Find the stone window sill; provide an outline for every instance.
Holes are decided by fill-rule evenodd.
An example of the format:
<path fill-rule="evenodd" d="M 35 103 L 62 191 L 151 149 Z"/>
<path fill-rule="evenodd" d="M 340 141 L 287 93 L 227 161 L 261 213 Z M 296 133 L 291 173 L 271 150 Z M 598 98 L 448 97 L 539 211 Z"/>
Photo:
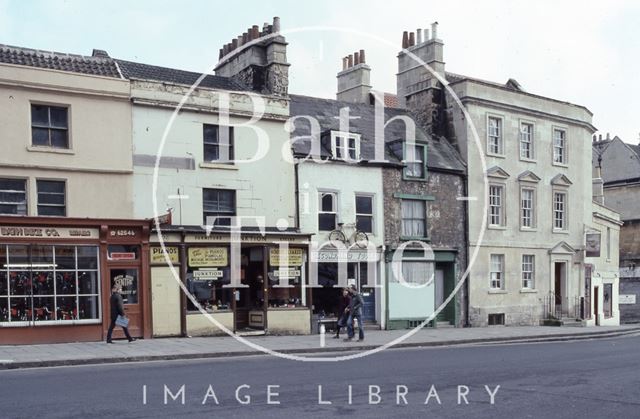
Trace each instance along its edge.
<path fill-rule="evenodd" d="M 507 294 L 507 292 L 506 290 L 498 289 L 489 289 L 488 292 L 488 294 Z"/>
<path fill-rule="evenodd" d="M 75 154 L 74 150 L 70 149 L 66 149 L 50 147 L 31 146 L 27 146 L 27 151 L 32 152 L 38 152 L 51 153 L 58 154 L 75 155 Z"/>
<path fill-rule="evenodd" d="M 538 290 L 534 289 L 527 289 L 525 288 L 520 290 L 520 293 L 525 294 L 532 293 L 538 293 Z"/>
<path fill-rule="evenodd" d="M 212 169 L 233 170 L 238 170 L 238 167 L 234 165 L 230 164 L 211 163 L 205 162 L 201 162 L 199 165 L 200 168 Z"/>

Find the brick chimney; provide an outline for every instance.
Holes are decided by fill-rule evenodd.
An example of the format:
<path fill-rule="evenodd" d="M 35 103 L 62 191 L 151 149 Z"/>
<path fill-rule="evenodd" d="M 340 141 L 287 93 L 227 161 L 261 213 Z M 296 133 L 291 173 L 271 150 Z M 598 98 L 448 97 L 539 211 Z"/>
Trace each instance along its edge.
<path fill-rule="evenodd" d="M 245 87 L 256 92 L 284 97 L 288 96 L 288 70 L 290 65 L 287 61 L 286 54 L 287 41 L 280 33 L 280 17 L 273 17 L 273 24 L 264 23 L 261 31 L 258 25 L 254 25 L 245 32 L 224 45 L 219 52 L 219 61 L 214 70 L 216 75 L 228 77 Z"/>
<path fill-rule="evenodd" d="M 369 103 L 369 94 L 371 90 L 370 79 L 371 68 L 365 62 L 365 51 L 361 50 L 342 59 L 342 70 L 337 75 L 337 92 L 336 96 L 337 100 L 355 103 Z"/>
<path fill-rule="evenodd" d="M 425 68 L 421 62 L 416 60 L 411 54 L 421 60 L 428 65 L 437 73 L 444 76 L 445 72 L 445 64 L 443 60 L 443 41 L 437 38 L 437 33 L 438 23 L 434 22 L 431 26 L 431 38 L 428 29 L 417 29 L 416 33 L 405 31 L 402 38 L 402 50 L 398 55 L 397 92 L 399 107 L 407 107 L 407 97 L 418 92 L 430 89 L 439 89 L 438 80 L 433 76 L 429 70 Z"/>

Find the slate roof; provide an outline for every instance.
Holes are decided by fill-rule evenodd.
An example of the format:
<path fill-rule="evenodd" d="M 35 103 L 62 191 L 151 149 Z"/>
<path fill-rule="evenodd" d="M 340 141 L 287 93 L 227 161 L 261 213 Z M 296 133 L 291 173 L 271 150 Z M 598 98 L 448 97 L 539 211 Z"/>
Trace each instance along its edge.
<path fill-rule="evenodd" d="M 115 59 L 119 66 L 125 78 L 130 79 L 136 79 L 149 80 L 187 85 L 193 85 L 202 74 L 202 73 L 188 71 L 138 63 L 117 59 Z M 199 84 L 200 87 L 210 88 L 233 91 L 243 91 L 248 90 L 243 87 L 229 78 L 220 76 L 208 75 Z"/>
<path fill-rule="evenodd" d="M 357 104 L 329 99 L 296 95 L 290 95 L 290 116 L 308 115 L 316 119 L 320 125 L 321 135 L 320 141 L 321 157 L 326 158 L 331 157 L 330 142 L 330 131 L 340 131 L 339 121 L 340 109 L 348 107 L 350 116 L 358 119 L 350 119 L 350 132 L 361 135 L 360 151 L 361 157 L 365 162 L 375 159 L 375 107 L 367 104 Z M 416 141 L 427 143 L 427 165 L 429 169 L 436 169 L 459 172 L 465 172 L 465 165 L 457 152 L 446 139 L 436 139 L 429 136 L 416 124 Z M 402 120 L 397 119 L 387 125 L 385 129 L 386 157 L 392 164 L 400 165 L 403 158 L 402 153 L 403 148 L 402 144 L 405 139 L 405 126 Z M 309 156 L 312 142 L 309 122 L 302 119 L 297 119 L 291 137 L 309 137 L 295 141 L 293 148 L 295 156 Z M 405 109 L 385 108 L 385 122 L 397 116 L 411 116 Z"/>
<path fill-rule="evenodd" d="M 48 51 L 17 47 L 0 44 L 0 63 L 19 65 L 47 69 L 72 72 L 84 74 L 117 78 L 121 78 L 120 74 L 116 65 L 113 60 L 107 57 L 94 57 Z"/>

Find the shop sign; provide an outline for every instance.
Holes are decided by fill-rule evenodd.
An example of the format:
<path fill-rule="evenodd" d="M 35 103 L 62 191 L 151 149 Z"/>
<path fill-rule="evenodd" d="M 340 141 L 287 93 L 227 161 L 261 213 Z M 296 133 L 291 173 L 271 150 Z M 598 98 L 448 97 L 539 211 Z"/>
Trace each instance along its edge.
<path fill-rule="evenodd" d="M 346 252 L 346 259 L 344 251 L 341 253 L 337 251 L 322 251 L 311 254 L 314 262 L 331 262 L 335 263 L 342 262 L 377 262 L 380 257 L 378 252 L 372 253 L 370 257 L 368 252 L 358 251 L 350 251 Z"/>
<path fill-rule="evenodd" d="M 139 236 L 139 230 L 135 228 L 124 227 L 120 228 L 116 227 L 114 228 L 110 228 L 109 233 L 109 237 L 114 238 L 134 238 Z"/>
<path fill-rule="evenodd" d="M 134 260 L 136 259 L 136 253 L 134 252 L 113 252 L 109 254 L 109 259 L 113 261 Z"/>
<path fill-rule="evenodd" d="M 215 280 L 223 277 L 224 273 L 223 271 L 216 268 L 209 269 L 204 269 L 194 270 L 192 275 L 194 280 L 200 281 L 211 280 Z"/>
<path fill-rule="evenodd" d="M 162 247 L 154 246 L 150 248 L 150 264 L 165 264 L 166 262 L 164 252 Z M 169 259 L 173 265 L 179 263 L 179 251 L 178 247 L 173 247 L 165 246 L 166 251 Z"/>
<path fill-rule="evenodd" d="M 192 267 L 224 267 L 228 265 L 228 249 L 224 247 L 211 247 L 195 248 L 193 247 L 188 249 L 188 264 Z"/>
<path fill-rule="evenodd" d="M 300 276 L 302 272 L 298 269 L 294 268 L 282 268 L 273 272 L 273 276 L 277 278 L 296 278 Z"/>
<path fill-rule="evenodd" d="M 5 226 L 0 227 L 0 238 L 32 238 L 55 239 L 63 239 L 80 238 L 95 239 L 99 238 L 99 233 L 97 229 L 79 228 L 42 227 Z"/>
<path fill-rule="evenodd" d="M 619 304 L 636 304 L 636 295 L 634 294 L 620 294 L 619 297 Z"/>
<path fill-rule="evenodd" d="M 252 234 L 242 233 L 240 236 L 240 243 L 260 243 L 264 244 L 269 243 L 277 244 L 279 242 L 305 244 L 309 237 L 289 236 L 283 236 L 271 235 L 265 236 L 258 234 Z M 230 243 L 231 239 L 231 234 L 218 234 L 214 233 L 212 234 L 203 234 L 187 235 L 187 241 L 223 243 Z"/>
<path fill-rule="evenodd" d="M 287 266 L 301 266 L 303 263 L 303 249 L 296 248 L 291 250 L 291 247 L 288 251 L 288 255 Z M 281 260 L 281 253 L 279 248 L 269 248 L 269 264 L 272 266 L 283 266 L 284 260 Z"/>
<path fill-rule="evenodd" d="M 600 233 L 586 233 L 586 242 L 585 247 L 586 253 L 586 257 L 600 257 L 601 237 Z"/>

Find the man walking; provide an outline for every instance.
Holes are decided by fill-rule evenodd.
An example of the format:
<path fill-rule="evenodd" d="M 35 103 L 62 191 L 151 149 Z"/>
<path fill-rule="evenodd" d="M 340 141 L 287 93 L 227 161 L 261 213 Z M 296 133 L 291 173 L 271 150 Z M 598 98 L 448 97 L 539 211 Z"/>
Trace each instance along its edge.
<path fill-rule="evenodd" d="M 116 321 L 119 316 L 125 317 L 124 305 L 122 295 L 121 296 L 122 288 L 120 285 L 114 285 L 112 288 L 112 293 L 110 299 L 110 309 L 111 321 L 107 336 L 106 343 L 112 343 L 112 332 L 116 325 Z M 124 332 L 129 342 L 136 340 L 130 336 L 129 332 L 127 327 L 122 326 Z"/>
<path fill-rule="evenodd" d="M 362 319 L 363 311 L 363 300 L 361 294 L 357 290 L 356 286 L 353 284 L 349 287 L 349 291 L 351 295 L 351 300 L 349 308 L 349 317 L 347 323 L 347 328 L 348 336 L 344 341 L 351 341 L 354 336 L 354 329 L 353 322 L 357 321 L 359 332 L 359 336 L 358 340 L 359 342 L 364 340 L 364 331 Z"/>

